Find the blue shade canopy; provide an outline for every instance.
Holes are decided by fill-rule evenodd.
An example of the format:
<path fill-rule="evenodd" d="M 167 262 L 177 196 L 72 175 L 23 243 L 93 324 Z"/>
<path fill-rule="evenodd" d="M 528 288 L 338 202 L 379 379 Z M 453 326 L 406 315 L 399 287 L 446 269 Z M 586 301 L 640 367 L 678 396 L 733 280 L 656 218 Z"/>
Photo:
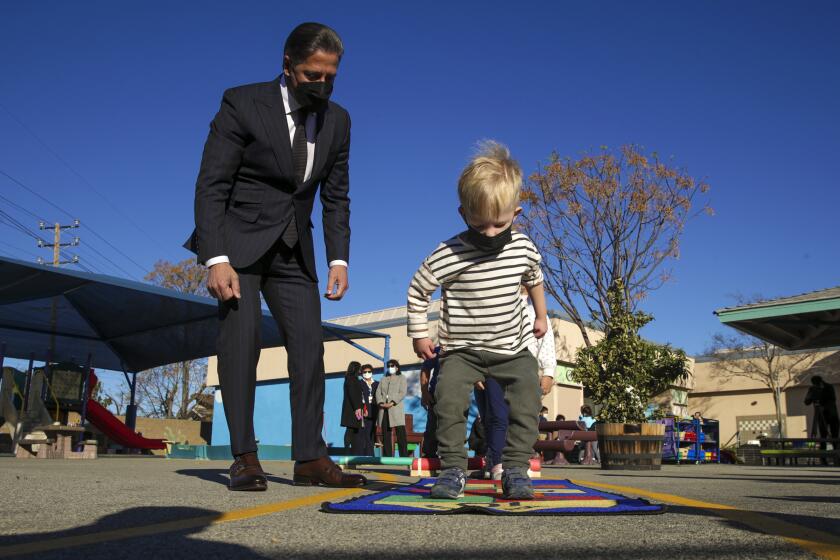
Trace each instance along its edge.
<path fill-rule="evenodd" d="M 68 361 L 84 365 L 90 354 L 92 366 L 113 370 L 139 371 L 166 364 L 214 355 L 218 328 L 218 308 L 216 300 L 113 277 L 46 267 L 0 256 L 0 346 L 5 346 L 5 357 L 39 360 Z M 385 337 L 381 333 L 324 322 L 323 341 Z M 270 313 L 264 309 L 262 319 L 262 348 L 284 346 L 284 339 Z"/>

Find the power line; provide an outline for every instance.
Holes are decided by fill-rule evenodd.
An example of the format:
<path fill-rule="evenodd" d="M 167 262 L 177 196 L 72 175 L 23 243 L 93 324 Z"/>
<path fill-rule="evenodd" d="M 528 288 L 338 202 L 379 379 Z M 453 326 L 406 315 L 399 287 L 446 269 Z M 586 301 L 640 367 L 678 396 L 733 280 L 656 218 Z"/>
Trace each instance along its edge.
<path fill-rule="evenodd" d="M 84 184 L 92 191 L 96 194 L 138 231 L 160 248 L 164 249 L 159 241 L 152 236 L 131 219 L 131 217 L 108 199 L 104 194 L 97 189 L 83 176 L 33 131 L 23 123 L 23 121 L 10 111 L 4 104 L 0 103 L 0 107 L 20 126 L 25 130 L 45 149 L 55 158 L 60 162 Z"/>
<path fill-rule="evenodd" d="M 77 218 L 71 214 L 19 180 L 0 169 L 0 174 L 7 178 L 22 188 L 26 190 L 68 217 L 75 220 Z M 113 244 L 88 225 L 86 225 L 86 229 L 92 233 L 97 238 L 145 273 L 148 270 Z"/>
<path fill-rule="evenodd" d="M 102 258 L 109 263 L 115 268 L 131 278 L 136 279 L 138 278 L 130 273 L 120 266 L 113 261 L 93 246 L 89 244 L 86 244 L 85 247 L 90 249 Z"/>
<path fill-rule="evenodd" d="M 34 253 L 18 247 L 9 243 L 0 240 L 0 244 L 1 244 L 18 252 L 18 253 L 26 255 L 27 257 L 36 258 L 38 256 Z"/>
<path fill-rule="evenodd" d="M 37 241 L 41 243 L 46 243 L 46 240 L 41 237 L 30 230 L 23 224 L 18 221 L 13 217 L 4 211 L 0 209 L 0 218 L 4 219 L 6 224 L 24 234 L 33 238 Z"/>
<path fill-rule="evenodd" d="M 35 214 L 24 207 L 18 204 L 4 196 L 0 194 L 0 199 L 4 200 L 10 205 L 31 216 L 40 221 L 47 221 L 46 219 Z"/>
<path fill-rule="evenodd" d="M 89 243 L 85 243 L 83 247 L 91 250 L 117 270 L 121 272 L 130 278 L 137 279 L 137 277 L 116 263 L 97 249 L 95 246 Z M 32 212 L 28 209 L 16 203 L 12 200 L 0 194 L 0 199 L 4 200 L 10 205 L 42 222 L 47 222 L 48 220 Z M 90 260 L 90 255 L 86 257 Z M 33 256 L 37 258 L 37 254 Z M 31 252 L 30 255 L 34 255 Z"/>

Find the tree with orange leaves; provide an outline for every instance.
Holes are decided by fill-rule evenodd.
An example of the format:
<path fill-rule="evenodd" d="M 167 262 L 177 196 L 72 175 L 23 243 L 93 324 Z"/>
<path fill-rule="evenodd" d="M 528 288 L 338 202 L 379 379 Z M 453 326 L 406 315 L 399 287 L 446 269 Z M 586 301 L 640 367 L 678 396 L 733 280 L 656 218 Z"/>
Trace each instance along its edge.
<path fill-rule="evenodd" d="M 708 191 L 708 184 L 662 160 L 655 152 L 648 155 L 637 145 L 624 145 L 616 151 L 603 147 L 597 152 L 574 159 L 552 154 L 548 162 L 531 175 L 523 190 L 523 228 L 536 244 L 542 254 L 546 289 L 579 328 L 587 347 L 593 346 L 586 328 L 589 323 L 604 331 L 615 310 L 610 308 L 609 288 L 617 282 L 623 286 L 625 307 L 631 312 L 652 291 L 662 286 L 670 277 L 667 260 L 679 257 L 679 240 L 687 222 L 701 213 L 713 214 L 711 208 L 701 200 Z"/>

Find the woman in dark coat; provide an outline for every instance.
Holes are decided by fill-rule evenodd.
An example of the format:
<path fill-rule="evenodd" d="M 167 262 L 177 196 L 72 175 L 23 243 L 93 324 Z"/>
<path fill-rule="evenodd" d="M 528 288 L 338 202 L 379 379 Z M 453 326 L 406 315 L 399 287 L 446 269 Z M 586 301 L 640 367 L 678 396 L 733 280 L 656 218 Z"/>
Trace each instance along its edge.
<path fill-rule="evenodd" d="M 361 382 L 358 377 L 361 369 L 361 364 L 356 361 L 352 361 L 348 366 L 344 381 L 342 410 L 341 417 L 341 426 L 346 427 L 344 438 L 344 448 L 351 449 L 357 445 L 359 432 L 363 426 L 363 414 L 362 389 Z"/>

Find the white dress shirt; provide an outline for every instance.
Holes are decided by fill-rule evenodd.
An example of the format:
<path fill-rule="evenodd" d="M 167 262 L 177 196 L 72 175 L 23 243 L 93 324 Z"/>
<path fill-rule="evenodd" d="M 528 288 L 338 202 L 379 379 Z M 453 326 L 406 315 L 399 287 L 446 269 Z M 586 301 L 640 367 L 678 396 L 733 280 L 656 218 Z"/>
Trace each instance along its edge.
<path fill-rule="evenodd" d="M 289 133 L 290 141 L 290 145 L 294 145 L 294 137 L 297 125 L 294 118 L 294 112 L 301 108 L 294 96 L 289 95 L 285 74 L 280 77 L 280 87 Z M 316 113 L 310 111 L 307 115 L 305 125 L 305 132 L 307 140 L 307 161 L 304 176 L 304 182 L 310 180 L 313 168 L 315 148 L 316 128 Z M 221 255 L 207 260 L 205 264 L 208 268 L 216 264 L 224 262 L 230 262 L 226 255 Z M 334 260 L 329 263 L 330 268 L 337 265 L 347 267 L 348 263 L 343 260 Z"/>
<path fill-rule="evenodd" d="M 539 372 L 542 376 L 554 378 L 557 361 L 555 350 L 554 334 L 550 319 L 547 319 L 547 333 L 539 340 L 535 336 L 529 345 L 529 349 L 537 360 L 539 365 Z M 530 325 L 533 327 L 536 315 L 533 305 L 528 301 L 528 296 L 521 296 L 526 303 L 526 311 Z"/>

